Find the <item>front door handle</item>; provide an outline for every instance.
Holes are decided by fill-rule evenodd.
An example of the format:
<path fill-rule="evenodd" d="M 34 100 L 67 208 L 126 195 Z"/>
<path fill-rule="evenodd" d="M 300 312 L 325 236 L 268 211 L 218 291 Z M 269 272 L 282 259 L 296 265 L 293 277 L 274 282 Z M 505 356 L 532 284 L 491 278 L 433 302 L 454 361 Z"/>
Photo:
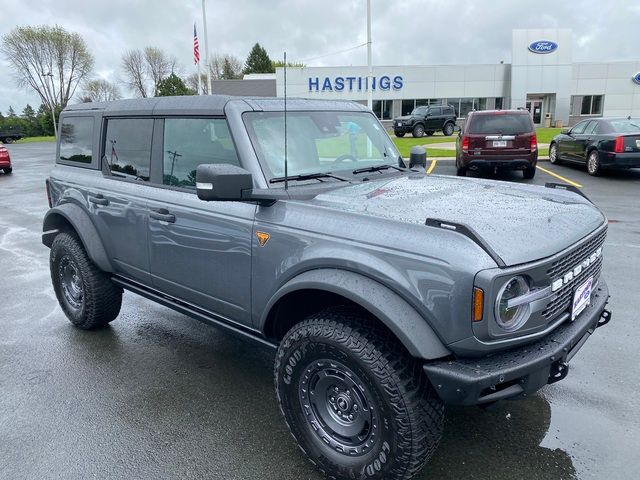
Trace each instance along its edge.
<path fill-rule="evenodd" d="M 105 206 L 109 204 L 109 200 L 105 198 L 102 194 L 98 194 L 95 196 L 90 196 L 88 197 L 88 201 L 97 205 L 100 205 Z"/>
<path fill-rule="evenodd" d="M 171 214 L 166 208 L 155 209 L 151 210 L 149 214 L 150 218 L 170 223 L 175 223 L 175 215 Z"/>

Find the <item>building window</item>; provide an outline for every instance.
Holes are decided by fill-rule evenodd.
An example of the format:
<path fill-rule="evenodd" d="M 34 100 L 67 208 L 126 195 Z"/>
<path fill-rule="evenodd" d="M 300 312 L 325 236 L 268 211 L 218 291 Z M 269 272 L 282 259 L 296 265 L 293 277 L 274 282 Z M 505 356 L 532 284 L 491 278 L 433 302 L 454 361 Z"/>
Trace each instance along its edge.
<path fill-rule="evenodd" d="M 475 109 L 474 104 L 476 105 L 473 98 L 461 98 L 460 101 L 459 117 L 465 117 L 469 114 L 468 113 Z"/>
<path fill-rule="evenodd" d="M 415 100 L 402 100 L 401 113 L 401 115 L 408 115 L 412 112 L 415 107 Z"/>
<path fill-rule="evenodd" d="M 587 95 L 582 98 L 581 115 L 597 115 L 602 114 L 602 105 L 603 95 Z"/>
<path fill-rule="evenodd" d="M 495 108 L 496 110 L 500 110 L 503 109 L 503 99 L 502 97 L 499 97 L 495 98 Z"/>
<path fill-rule="evenodd" d="M 381 120 L 391 120 L 392 110 L 392 106 L 393 100 L 374 100 L 372 104 L 372 110 L 375 115 Z"/>

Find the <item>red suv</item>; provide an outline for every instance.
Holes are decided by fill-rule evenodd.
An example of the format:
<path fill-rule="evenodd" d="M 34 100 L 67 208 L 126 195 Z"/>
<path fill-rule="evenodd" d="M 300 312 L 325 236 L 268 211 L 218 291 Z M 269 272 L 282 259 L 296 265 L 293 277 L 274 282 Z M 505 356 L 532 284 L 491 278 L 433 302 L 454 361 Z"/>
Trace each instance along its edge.
<path fill-rule="evenodd" d="M 4 147 L 0 146 L 0 169 L 2 169 L 3 170 L 5 174 L 10 174 L 12 171 L 12 166 L 8 150 Z"/>
<path fill-rule="evenodd" d="M 492 110 L 472 112 L 468 114 L 466 122 L 456 142 L 456 164 L 458 176 L 465 176 L 468 169 L 475 170 L 489 169 L 496 171 L 503 168 L 515 170 L 522 170 L 525 179 L 530 179 L 535 176 L 538 153 L 536 133 L 531 116 L 527 110 Z"/>

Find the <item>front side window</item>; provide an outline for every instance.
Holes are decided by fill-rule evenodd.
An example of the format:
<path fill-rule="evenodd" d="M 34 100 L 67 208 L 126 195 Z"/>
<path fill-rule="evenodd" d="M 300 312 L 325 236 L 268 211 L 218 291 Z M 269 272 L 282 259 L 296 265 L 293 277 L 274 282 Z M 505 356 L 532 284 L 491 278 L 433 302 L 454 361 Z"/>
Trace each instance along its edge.
<path fill-rule="evenodd" d="M 234 144 L 232 140 L 228 126 L 225 119 L 167 118 L 164 123 L 163 170 L 163 184 L 187 188 L 195 188 L 195 179 L 197 166 L 201 164 L 231 164 L 240 166 Z"/>
<path fill-rule="evenodd" d="M 399 154 L 395 146 L 374 116 L 365 112 L 314 111 L 316 112 L 287 112 L 287 152 L 289 176 L 316 173 L 347 173 L 359 168 L 383 165 L 397 165 Z M 254 148 L 263 165 L 267 167 L 272 177 L 282 177 L 284 173 L 284 112 L 250 112 L 244 114 L 243 118 Z"/>
<path fill-rule="evenodd" d="M 153 119 L 126 118 L 128 119 L 108 119 L 107 125 L 104 149 L 105 156 L 108 161 L 111 173 L 113 176 L 142 181 L 149 181 L 150 159 L 153 124 Z"/>
<path fill-rule="evenodd" d="M 93 129 L 94 117 L 66 117 L 62 119 L 60 127 L 60 160 L 90 164 L 92 160 Z"/>
<path fill-rule="evenodd" d="M 582 121 L 574 126 L 571 130 L 572 135 L 573 134 L 582 134 L 584 131 L 587 125 L 588 121 Z"/>

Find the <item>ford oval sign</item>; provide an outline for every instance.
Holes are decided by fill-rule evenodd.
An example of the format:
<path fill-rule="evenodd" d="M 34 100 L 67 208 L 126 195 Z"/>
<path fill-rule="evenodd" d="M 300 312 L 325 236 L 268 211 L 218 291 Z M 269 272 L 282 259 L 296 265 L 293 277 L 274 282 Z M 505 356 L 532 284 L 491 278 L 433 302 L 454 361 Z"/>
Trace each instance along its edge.
<path fill-rule="evenodd" d="M 632 79 L 636 84 L 640 84 L 640 72 L 637 72 L 632 78 Z"/>
<path fill-rule="evenodd" d="M 530 44 L 528 48 L 531 52 L 538 54 L 546 54 L 554 52 L 558 48 L 558 44 L 551 41 L 543 40 L 541 41 L 537 41 Z"/>

